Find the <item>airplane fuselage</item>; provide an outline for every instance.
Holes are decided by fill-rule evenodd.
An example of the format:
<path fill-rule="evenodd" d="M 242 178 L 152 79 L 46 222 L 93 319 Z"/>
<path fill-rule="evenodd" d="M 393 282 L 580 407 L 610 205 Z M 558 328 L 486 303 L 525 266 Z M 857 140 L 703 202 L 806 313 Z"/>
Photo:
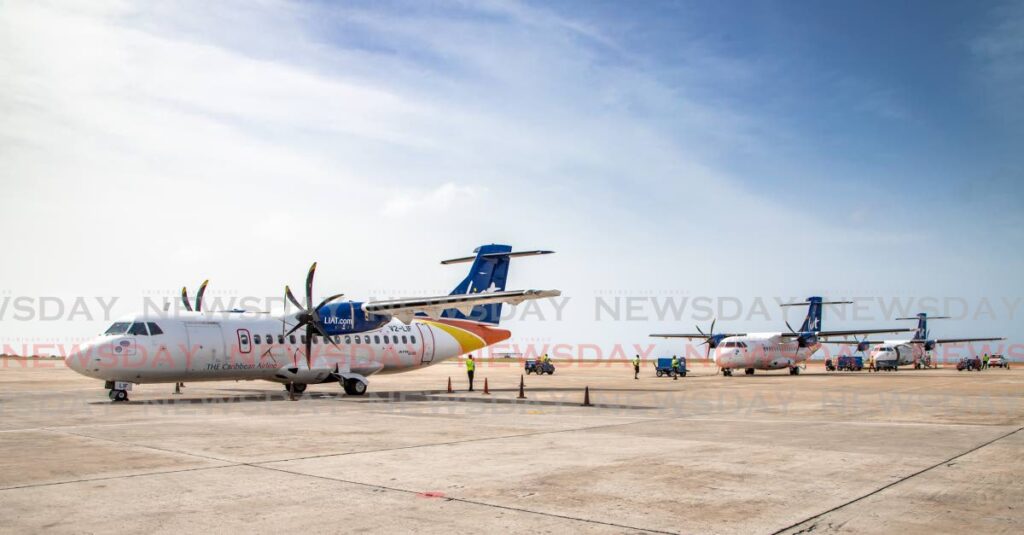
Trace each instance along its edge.
<path fill-rule="evenodd" d="M 897 365 L 908 365 L 923 361 L 929 355 L 923 343 L 913 343 L 907 340 L 885 340 L 884 343 L 873 346 L 870 351 L 870 356 L 877 361 L 897 360 Z"/>
<path fill-rule="evenodd" d="M 286 335 L 282 317 L 256 313 L 186 312 L 170 316 L 135 316 L 115 323 L 114 333 L 103 335 L 80 347 L 65 358 L 70 368 L 84 375 L 107 381 L 119 381 L 139 384 L 231 380 L 263 380 L 285 383 L 313 384 L 336 380 L 339 373 L 367 377 L 374 374 L 396 373 L 417 369 L 483 348 L 509 338 L 509 331 L 473 321 L 444 318 L 418 318 L 407 324 L 395 319 L 378 328 L 357 334 L 332 334 L 333 344 L 321 337 L 314 337 L 309 366 L 305 354 L 305 340 L 301 333 Z M 128 324 L 127 328 L 115 328 L 120 324 Z"/>
<path fill-rule="evenodd" d="M 753 333 L 740 336 L 733 336 L 722 339 L 714 350 L 714 357 L 717 367 L 725 369 L 746 369 L 775 370 L 795 367 L 806 361 L 821 347 L 820 343 L 815 342 L 802 347 L 796 339 L 783 337 L 782 333 Z"/>

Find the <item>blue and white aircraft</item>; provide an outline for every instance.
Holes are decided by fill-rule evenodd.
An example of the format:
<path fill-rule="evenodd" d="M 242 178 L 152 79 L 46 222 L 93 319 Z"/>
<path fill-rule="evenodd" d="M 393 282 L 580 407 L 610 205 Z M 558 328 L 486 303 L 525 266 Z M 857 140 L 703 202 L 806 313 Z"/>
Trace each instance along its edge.
<path fill-rule="evenodd" d="M 805 303 L 786 303 L 783 307 L 808 305 L 808 311 L 800 330 L 795 332 L 787 321 L 789 332 L 743 333 L 714 333 L 714 320 L 708 333 L 704 333 L 698 326 L 698 334 L 651 334 L 652 337 L 667 338 L 702 339 L 708 347 L 708 357 L 713 349 L 715 362 L 725 376 L 731 376 L 734 369 L 743 369 L 747 375 L 752 375 L 757 370 L 774 370 L 788 368 L 791 375 L 799 375 L 802 364 L 814 354 L 828 338 L 842 336 L 903 332 L 912 330 L 904 328 L 821 331 L 822 307 L 827 304 L 848 304 L 852 302 L 825 301 L 820 297 L 814 296 L 807 299 Z"/>
<path fill-rule="evenodd" d="M 183 288 L 184 312 L 135 315 L 119 319 L 102 335 L 72 352 L 65 359 L 69 368 L 84 375 L 105 381 L 111 401 L 126 401 L 132 384 L 235 380 L 263 380 L 281 383 L 292 393 L 303 392 L 308 384 L 338 382 L 349 395 L 365 394 L 369 375 L 410 371 L 487 347 L 511 337 L 510 331 L 498 328 L 502 305 L 561 295 L 557 290 L 504 290 L 511 258 L 551 253 L 540 250 L 513 252 L 511 246 L 491 244 L 476 248 L 475 255 L 445 261 L 441 264 L 472 263 L 469 273 L 450 295 L 375 301 L 338 301 L 343 295 L 333 295 L 314 305 L 313 285 L 316 263 L 308 270 L 303 304 L 285 287 L 286 309 L 280 312 L 204 311 L 201 304 L 206 283 L 199 289 L 194 310 Z M 287 301 L 300 310 L 287 311 Z"/>
<path fill-rule="evenodd" d="M 940 344 L 975 342 L 1001 341 L 1006 339 L 998 337 L 978 338 L 953 338 L 931 339 L 927 323 L 929 319 L 949 319 L 949 316 L 936 316 L 930 317 L 925 313 L 919 313 L 913 317 L 895 318 L 899 320 L 917 320 L 918 324 L 913 336 L 910 340 L 886 340 L 882 341 L 862 340 L 842 341 L 838 340 L 828 341 L 831 343 L 857 346 L 857 351 L 865 351 L 870 350 L 870 355 L 878 362 L 896 361 L 892 364 L 893 368 L 903 365 L 912 365 L 916 368 L 931 366 L 931 352 Z"/>

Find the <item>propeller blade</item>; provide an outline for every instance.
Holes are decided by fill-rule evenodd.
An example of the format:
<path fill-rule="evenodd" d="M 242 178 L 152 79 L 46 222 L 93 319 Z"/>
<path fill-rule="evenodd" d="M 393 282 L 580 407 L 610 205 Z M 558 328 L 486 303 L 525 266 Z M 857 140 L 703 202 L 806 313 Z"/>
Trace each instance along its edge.
<path fill-rule="evenodd" d="M 182 286 L 181 292 L 181 296 L 185 309 L 192 312 L 193 309 L 189 301 L 187 293 L 187 288 Z"/>
<path fill-rule="evenodd" d="M 284 336 L 288 336 L 292 334 L 298 330 L 300 328 L 304 326 L 304 323 L 300 322 L 301 323 L 298 323 L 288 331 L 286 332 Z"/>
<path fill-rule="evenodd" d="M 286 285 L 286 296 L 288 300 L 292 302 L 295 306 L 301 310 L 305 309 L 298 301 L 291 292 L 290 287 Z"/>
<path fill-rule="evenodd" d="M 312 338 L 314 334 L 314 330 L 312 326 L 312 322 L 307 324 L 305 343 L 306 354 L 307 368 L 312 370 L 311 362 L 312 352 Z"/>
<path fill-rule="evenodd" d="M 700 325 L 695 325 L 696 330 L 703 336 L 707 336 L 701 329 L 699 326 Z"/>
<path fill-rule="evenodd" d="M 327 304 L 331 302 L 344 296 L 344 294 L 336 294 L 325 299 L 318 304 L 315 310 L 318 310 Z"/>
<path fill-rule="evenodd" d="M 196 297 L 195 306 L 195 311 L 199 312 L 202 308 L 202 300 L 206 290 L 209 280 L 205 280 L 201 285 L 199 289 Z"/>
<path fill-rule="evenodd" d="M 713 318 L 710 329 L 709 334 L 709 336 L 713 336 L 715 324 L 717 320 L 717 318 Z"/>
<path fill-rule="evenodd" d="M 307 274 L 306 283 L 305 290 L 306 288 L 305 298 L 306 296 L 306 309 L 312 308 L 313 302 L 312 297 L 313 285 L 313 281 L 317 264 L 315 261 L 311 266 Z"/>

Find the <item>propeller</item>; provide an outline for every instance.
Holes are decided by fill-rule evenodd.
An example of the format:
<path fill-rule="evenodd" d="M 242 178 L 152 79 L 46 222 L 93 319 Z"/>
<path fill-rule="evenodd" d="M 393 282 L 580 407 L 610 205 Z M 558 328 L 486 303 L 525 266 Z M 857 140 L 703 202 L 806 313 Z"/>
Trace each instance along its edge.
<path fill-rule="evenodd" d="M 181 298 L 186 310 L 200 312 L 202 309 L 202 299 L 205 293 L 209 280 L 205 280 L 200 286 L 196 297 L 194 310 L 189 301 L 187 293 L 187 287 L 182 287 L 181 292 Z"/>
<path fill-rule="evenodd" d="M 285 287 L 285 297 L 301 311 L 294 316 L 297 322 L 284 336 L 290 335 L 301 328 L 305 327 L 305 345 L 307 365 L 311 369 L 312 341 L 314 335 L 319 334 L 326 340 L 338 347 L 332 338 L 323 329 L 318 310 L 330 302 L 342 297 L 344 294 L 333 295 L 323 300 L 314 307 L 313 302 L 313 281 L 317 265 L 315 261 L 311 266 L 307 274 L 305 289 L 305 306 L 298 301 L 291 291 L 289 285 Z"/>
<path fill-rule="evenodd" d="M 796 335 L 796 339 L 798 343 L 798 347 L 803 348 L 807 348 L 807 340 L 802 334 L 797 332 L 792 328 L 787 319 L 786 324 L 787 328 L 788 327 L 792 334 Z"/>
<path fill-rule="evenodd" d="M 708 345 L 705 359 L 708 360 L 710 359 L 710 354 L 714 337 L 714 327 L 717 320 L 718 319 L 714 318 L 713 319 L 708 333 L 704 333 L 700 328 L 699 325 L 695 325 L 697 330 L 701 335 L 706 337 L 705 341 L 702 344 Z"/>

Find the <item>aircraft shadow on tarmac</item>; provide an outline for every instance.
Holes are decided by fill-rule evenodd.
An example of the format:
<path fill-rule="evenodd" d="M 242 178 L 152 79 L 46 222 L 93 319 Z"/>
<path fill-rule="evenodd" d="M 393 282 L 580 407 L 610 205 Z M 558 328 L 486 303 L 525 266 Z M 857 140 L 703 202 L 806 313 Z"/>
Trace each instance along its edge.
<path fill-rule="evenodd" d="M 482 393 L 474 393 L 472 397 L 459 396 L 460 393 L 448 394 L 445 390 L 410 392 L 403 391 L 370 393 L 364 396 L 354 397 L 340 392 L 336 393 L 327 392 L 297 395 L 295 401 L 332 399 L 363 404 L 388 403 L 452 402 L 497 405 L 558 406 L 580 406 L 582 398 L 580 393 L 580 399 L 546 400 L 483 397 Z M 196 397 L 192 398 L 173 397 L 130 401 L 117 404 L 129 406 L 166 405 L 233 404 L 240 403 L 292 401 L 288 393 L 256 393 L 250 390 L 238 390 L 247 394 Z M 650 406 L 602 403 L 598 400 L 592 402 L 594 407 L 603 408 L 646 410 L 658 408 Z M 551 389 L 531 389 L 532 392 L 580 392 L 580 388 L 553 388 Z M 653 392 L 653 390 L 603 389 L 591 392 L 596 395 L 600 392 Z M 95 405 L 110 405 L 110 401 L 95 401 L 89 403 Z M 519 389 L 494 390 L 496 392 L 515 392 Z"/>

